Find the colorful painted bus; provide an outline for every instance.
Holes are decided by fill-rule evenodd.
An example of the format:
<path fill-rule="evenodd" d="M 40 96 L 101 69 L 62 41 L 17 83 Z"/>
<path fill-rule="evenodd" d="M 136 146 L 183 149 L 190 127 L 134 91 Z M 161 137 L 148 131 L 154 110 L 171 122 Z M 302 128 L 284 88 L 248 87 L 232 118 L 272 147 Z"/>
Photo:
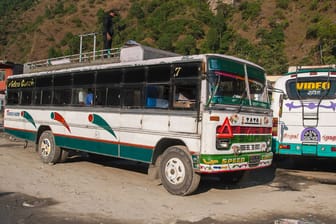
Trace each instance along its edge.
<path fill-rule="evenodd" d="M 273 92 L 272 108 L 274 111 L 273 141 L 272 146 L 275 155 L 292 156 L 331 157 L 336 158 L 336 135 L 335 131 L 336 125 L 336 69 L 335 65 L 329 65 L 327 66 L 311 66 L 291 67 L 286 75 L 277 80 L 274 87 L 277 91 Z"/>
<path fill-rule="evenodd" d="M 143 162 L 149 164 L 149 175 L 160 178 L 167 191 L 176 195 L 187 195 L 193 193 L 199 185 L 201 174 L 230 173 L 239 177 L 244 171 L 271 166 L 273 154 L 271 150 L 272 114 L 267 95 L 265 72 L 263 68 L 250 62 L 230 56 L 215 54 L 204 54 L 191 56 L 180 56 L 123 62 L 24 74 L 10 77 L 7 83 L 7 107 L 5 111 L 5 131 L 14 136 L 34 142 L 40 157 L 44 163 L 56 163 L 65 160 L 68 150 L 75 150 Z"/>

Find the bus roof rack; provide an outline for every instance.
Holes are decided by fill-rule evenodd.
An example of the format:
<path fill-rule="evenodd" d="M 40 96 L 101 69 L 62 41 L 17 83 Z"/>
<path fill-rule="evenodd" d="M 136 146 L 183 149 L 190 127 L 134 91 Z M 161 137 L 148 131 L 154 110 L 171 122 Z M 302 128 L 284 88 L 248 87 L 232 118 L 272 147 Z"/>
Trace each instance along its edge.
<path fill-rule="evenodd" d="M 123 47 L 119 48 L 114 48 L 107 50 L 94 51 L 90 52 L 85 52 L 81 54 L 77 54 L 64 56 L 60 57 L 52 58 L 29 62 L 25 63 L 24 66 L 23 73 L 37 72 L 55 70 L 92 65 L 108 64 L 115 63 L 126 62 L 139 61 L 158 58 L 179 56 L 179 54 L 150 47 L 142 45 L 132 40 L 128 40 Z"/>
<path fill-rule="evenodd" d="M 336 64 L 332 64 L 328 65 L 322 65 L 306 66 L 289 66 L 288 70 L 288 74 L 289 73 L 305 70 L 310 70 L 327 69 L 336 69 Z"/>

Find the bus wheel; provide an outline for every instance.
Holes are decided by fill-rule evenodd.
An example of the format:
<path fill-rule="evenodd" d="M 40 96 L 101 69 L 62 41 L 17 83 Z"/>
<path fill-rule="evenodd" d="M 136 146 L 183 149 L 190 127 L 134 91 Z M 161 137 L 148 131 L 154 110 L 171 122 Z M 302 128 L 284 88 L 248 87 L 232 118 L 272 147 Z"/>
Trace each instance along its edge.
<path fill-rule="evenodd" d="M 163 153 L 160 165 L 160 175 L 161 181 L 166 190 L 172 194 L 177 195 L 188 195 L 194 192 L 197 188 L 199 184 L 200 180 L 200 175 L 194 172 L 191 160 L 189 156 L 186 152 L 184 146 L 174 146 L 169 148 Z"/>
<path fill-rule="evenodd" d="M 60 148 L 56 146 L 55 142 L 54 137 L 51 131 L 44 131 L 41 135 L 39 139 L 38 148 L 38 152 L 43 163 L 51 163 L 53 164 L 59 161 L 60 159 L 61 154 L 61 150 Z"/>

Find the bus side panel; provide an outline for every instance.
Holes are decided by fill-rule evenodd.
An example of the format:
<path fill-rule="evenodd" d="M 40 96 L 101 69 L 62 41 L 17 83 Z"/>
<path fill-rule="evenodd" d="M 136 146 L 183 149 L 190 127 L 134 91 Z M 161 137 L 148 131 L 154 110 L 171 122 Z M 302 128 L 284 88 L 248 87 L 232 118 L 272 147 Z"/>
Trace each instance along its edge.
<path fill-rule="evenodd" d="M 85 138 L 81 138 L 72 136 L 59 135 L 55 135 L 55 139 L 56 143 L 58 146 L 72 149 L 85 151 L 88 152 L 101 154 L 105 155 L 114 156 L 116 157 L 119 156 L 119 149 L 118 142 L 114 142 L 101 140 Z"/>
<path fill-rule="evenodd" d="M 11 135 L 15 136 L 15 137 L 31 141 L 35 141 L 37 132 L 36 125 L 34 122 L 29 121 L 29 120 L 24 118 L 25 116 L 24 112 L 20 110 L 11 109 L 7 109 L 5 110 L 4 125 L 4 131 Z"/>

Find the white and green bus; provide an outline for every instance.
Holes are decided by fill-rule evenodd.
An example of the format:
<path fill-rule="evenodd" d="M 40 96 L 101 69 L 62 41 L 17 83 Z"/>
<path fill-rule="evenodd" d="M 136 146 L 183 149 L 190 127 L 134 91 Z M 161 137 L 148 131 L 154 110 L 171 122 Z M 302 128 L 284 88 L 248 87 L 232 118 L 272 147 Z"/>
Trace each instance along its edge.
<path fill-rule="evenodd" d="M 310 66 L 290 67 L 289 72 L 277 80 L 274 86 L 277 91 L 272 93 L 272 109 L 274 110 L 273 149 L 275 155 L 279 155 L 285 157 L 303 156 L 316 158 L 320 157 L 331 158 L 336 158 L 336 135 L 335 131 L 336 123 L 336 69 L 335 65 L 328 65 L 324 66 Z"/>
<path fill-rule="evenodd" d="M 273 154 L 271 150 L 272 114 L 267 95 L 265 72 L 263 68 L 250 62 L 230 56 L 215 54 L 204 54 L 191 56 L 181 56 L 113 63 L 35 72 L 13 76 L 7 80 L 7 103 L 4 126 L 6 132 L 17 137 L 34 142 L 38 153 L 44 163 L 57 163 L 65 160 L 69 150 L 75 150 L 143 162 L 149 164 L 149 174 L 160 179 L 166 190 L 175 195 L 189 195 L 197 189 L 202 174 L 230 173 L 240 177 L 243 171 L 271 166 Z"/>

